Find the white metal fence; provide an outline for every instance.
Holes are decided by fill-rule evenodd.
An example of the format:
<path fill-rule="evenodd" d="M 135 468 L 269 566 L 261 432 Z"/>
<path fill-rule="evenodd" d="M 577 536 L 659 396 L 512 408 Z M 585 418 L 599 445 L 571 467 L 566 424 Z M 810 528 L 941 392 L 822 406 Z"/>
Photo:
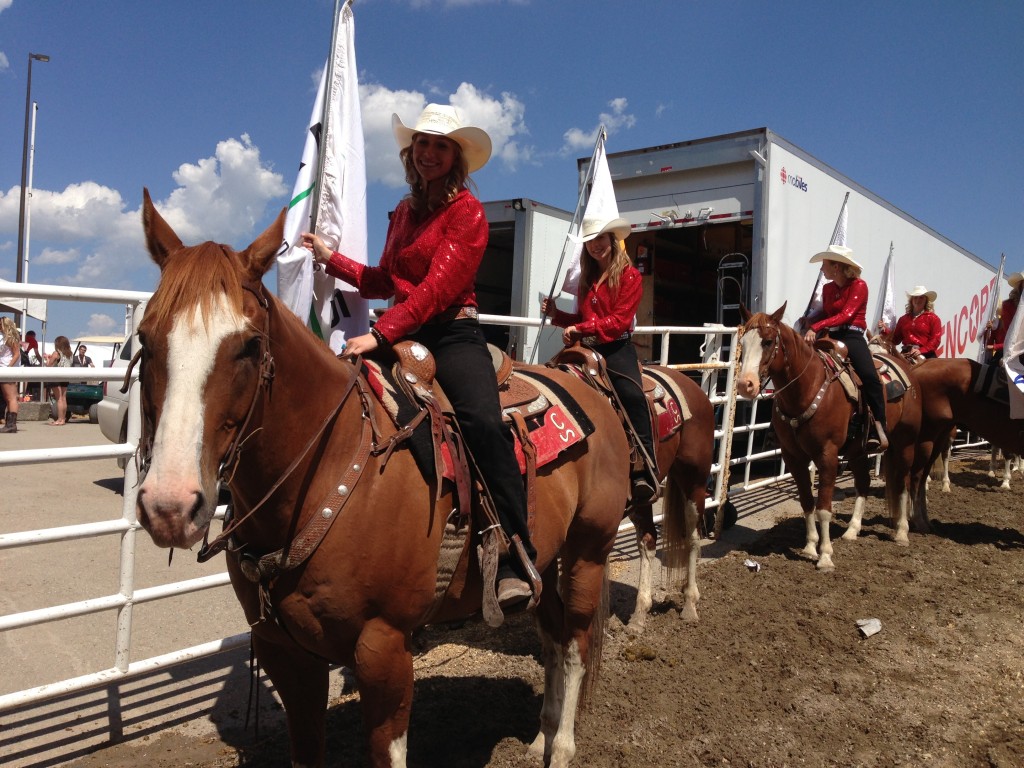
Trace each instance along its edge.
<path fill-rule="evenodd" d="M 44 608 L 0 615 L 0 634 L 97 613 L 117 613 L 112 666 L 67 679 L 0 694 L 0 712 L 133 678 L 157 669 L 231 649 L 249 642 L 247 632 L 139 660 L 132 660 L 134 614 L 136 607 L 228 585 L 226 572 L 149 587 L 136 587 L 137 540 L 141 530 L 135 516 L 137 469 L 134 460 L 126 463 L 121 510 L 100 521 L 11 532 L 0 530 L 0 556 L 13 549 L 36 547 L 57 542 L 73 543 L 98 537 L 117 537 L 117 546 L 110 545 L 110 559 L 118 558 L 118 591 Z M 734 385 L 735 365 L 728 352 L 737 348 L 736 328 L 710 325 L 698 328 L 640 327 L 635 332 L 660 338 L 661 364 L 670 364 L 670 345 L 684 336 L 699 336 L 702 352 L 700 361 L 672 366 L 698 377 L 716 410 L 716 451 L 707 508 L 720 507 L 728 493 L 740 493 L 775 481 L 781 476 L 778 452 L 764 447 L 769 409 L 736 401 Z M 131 382 L 127 436 L 124 443 L 32 450 L 0 450 L 0 469 L 6 474 L 20 466 L 133 456 L 140 435 L 139 387 L 136 371 Z M 149 293 L 69 288 L 29 284 L 11 286 L 8 292 L 16 296 L 56 300 L 130 304 L 135 330 Z M 0 368 L 0 381 L 66 381 L 67 369 Z M 124 369 L 75 369 L 75 379 L 121 382 Z M 517 326 L 537 327 L 538 320 L 482 315 L 483 323 Z M 730 481 L 730 472 L 740 466 L 742 479 Z M 103 642 L 102 638 L 78 638 L 77 642 Z M 151 546 L 143 535 L 142 547 Z"/>

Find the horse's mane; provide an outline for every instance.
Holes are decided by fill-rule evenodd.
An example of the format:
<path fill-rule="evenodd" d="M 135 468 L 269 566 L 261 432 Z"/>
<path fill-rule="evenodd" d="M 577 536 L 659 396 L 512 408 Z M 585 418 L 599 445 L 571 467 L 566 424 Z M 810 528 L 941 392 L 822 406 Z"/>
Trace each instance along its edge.
<path fill-rule="evenodd" d="M 146 308 L 145 318 L 162 327 L 170 327 L 174 315 L 184 307 L 198 306 L 203 322 L 207 322 L 217 296 L 224 295 L 230 307 L 241 313 L 243 290 L 237 266 L 230 262 L 238 257 L 234 252 L 208 240 L 200 245 L 183 249 L 170 255 L 165 263 L 158 286 Z"/>

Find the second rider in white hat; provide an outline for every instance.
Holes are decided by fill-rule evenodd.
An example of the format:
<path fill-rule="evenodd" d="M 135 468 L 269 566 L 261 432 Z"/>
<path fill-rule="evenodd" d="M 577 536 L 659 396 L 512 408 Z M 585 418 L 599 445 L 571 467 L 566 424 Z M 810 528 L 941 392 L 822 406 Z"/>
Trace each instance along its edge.
<path fill-rule="evenodd" d="M 643 390 L 638 356 L 630 338 L 642 294 L 642 277 L 623 248 L 622 242 L 630 233 L 630 224 L 621 217 L 609 220 L 585 219 L 579 236 L 572 239 L 585 245 L 581 260 L 576 314 L 557 310 L 553 299 L 545 298 L 541 306 L 542 313 L 552 317 L 553 324 L 564 328 L 563 341 L 567 346 L 582 341 L 604 356 L 610 378 L 639 444 L 645 470 L 633 472 L 631 496 L 634 504 L 652 503 L 658 496 L 658 475 L 651 418 Z"/>

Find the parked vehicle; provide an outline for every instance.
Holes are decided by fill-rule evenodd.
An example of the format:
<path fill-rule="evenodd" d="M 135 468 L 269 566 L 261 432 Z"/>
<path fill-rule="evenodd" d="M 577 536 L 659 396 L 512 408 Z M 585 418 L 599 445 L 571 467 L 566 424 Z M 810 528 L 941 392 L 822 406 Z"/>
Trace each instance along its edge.
<path fill-rule="evenodd" d="M 698 326 L 708 322 L 738 325 L 740 301 L 753 311 L 773 312 L 788 301 L 784 319 L 791 324 L 805 312 L 820 268 L 808 260 L 831 243 L 845 199 L 847 203 L 846 242 L 864 268 L 862 276 L 869 286 L 868 321 L 870 325 L 879 307 L 885 265 L 891 249 L 895 278 L 893 304 L 902 315 L 906 289 L 923 282 L 939 293 L 936 308 L 944 329 L 940 357 L 974 356 L 994 294 L 997 268 L 765 127 L 731 134 L 608 154 L 607 159 L 619 212 L 633 227 L 626 245 L 644 276 L 644 300 L 638 313 L 638 324 Z M 581 179 L 586 177 L 589 158 L 577 162 Z M 696 350 L 682 360 L 696 358 Z"/>
<path fill-rule="evenodd" d="M 66 395 L 67 407 L 67 413 L 71 415 L 88 416 L 89 422 L 95 424 L 98 420 L 97 406 L 104 396 L 103 385 L 98 383 L 70 382 L 67 387 Z M 51 397 L 50 404 L 50 410 L 51 418 L 57 419 L 56 403 Z"/>
<path fill-rule="evenodd" d="M 102 434 L 110 441 L 116 443 L 125 443 L 127 432 L 128 395 L 120 391 L 121 383 L 117 381 L 110 381 L 102 383 L 102 395 L 96 407 L 97 417 Z M 112 367 L 128 368 L 132 355 L 131 337 L 127 337 L 121 345 L 118 357 L 112 362 Z M 123 470 L 126 464 L 126 458 L 117 458 L 118 464 Z"/>

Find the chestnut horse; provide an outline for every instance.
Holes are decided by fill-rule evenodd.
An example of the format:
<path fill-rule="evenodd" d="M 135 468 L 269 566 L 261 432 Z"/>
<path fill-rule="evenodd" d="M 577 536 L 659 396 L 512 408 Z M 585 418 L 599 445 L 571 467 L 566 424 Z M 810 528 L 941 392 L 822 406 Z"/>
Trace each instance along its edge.
<path fill-rule="evenodd" d="M 985 367 L 976 361 L 964 358 L 938 358 L 926 360 L 912 369 L 911 376 L 921 393 L 923 405 L 919 435 L 910 447 L 915 449 L 913 462 L 908 471 L 909 485 L 913 499 L 913 516 L 910 526 L 915 532 L 930 533 L 925 480 L 932 466 L 948 445 L 952 430 L 959 426 L 988 440 L 993 446 L 1009 454 L 1024 454 L 1024 420 L 1011 419 L 1008 403 L 975 392 L 975 388 Z M 902 435 L 898 440 L 902 443 L 906 438 Z"/>
<path fill-rule="evenodd" d="M 449 483 L 422 475 L 408 449 L 386 450 L 395 432 L 350 359 L 337 359 L 261 282 L 282 242 L 284 213 L 242 253 L 212 242 L 186 247 L 155 209 L 144 191 L 143 222 L 148 249 L 162 274 L 141 324 L 143 435 L 139 459 L 146 472 L 136 501 L 139 521 L 159 547 L 190 548 L 205 536 L 217 505 L 219 480 L 224 477 L 232 493 L 234 530 L 226 557 L 231 582 L 250 625 L 255 654 L 281 696 L 287 716 L 292 766 L 323 766 L 329 664 L 350 667 L 358 683 L 371 765 L 405 767 L 413 687 L 412 632 L 427 621 L 446 622 L 480 613 L 484 591 L 477 566 L 459 565 L 447 590 L 438 592 L 438 561 L 444 530 L 456 503 Z M 617 416 L 600 394 L 567 374 L 549 372 L 577 401 L 597 428 L 593 438 L 577 443 L 537 471 L 534 540 L 544 587 L 535 613 L 543 648 L 545 683 L 539 733 L 528 751 L 552 766 L 566 767 L 575 754 L 574 720 L 586 677 L 599 664 L 607 564 L 628 495 L 629 449 Z M 325 529 L 327 519 L 334 525 L 312 544 L 308 532 Z"/>
<path fill-rule="evenodd" d="M 859 440 L 848 440 L 848 427 L 856 405 L 849 400 L 841 383 L 828 371 L 821 355 L 794 330 L 782 322 L 786 303 L 772 314 L 758 313 L 753 315 L 744 307 L 740 307 L 744 325 L 740 341 L 741 367 L 736 386 L 740 397 L 754 399 L 769 379 L 774 383 L 772 423 L 780 445 L 782 456 L 797 485 L 800 504 L 805 517 L 806 541 L 802 554 L 815 559 L 818 570 L 832 570 L 834 566 L 829 526 L 832 518 L 832 500 L 841 456 L 847 459 L 853 474 L 856 496 L 853 515 L 844 538 L 856 539 L 870 486 L 869 458 Z M 899 401 L 887 404 L 888 433 L 916 433 L 919 410 L 917 393 L 911 388 Z M 901 452 L 888 451 L 887 465 L 909 466 L 913 455 L 912 445 L 906 445 Z M 887 497 L 891 506 L 909 504 L 909 487 L 896 496 L 889 496 L 887 483 Z M 818 473 L 818 495 L 815 503 L 809 467 L 813 461 Z M 905 363 L 895 358 L 887 358 L 889 364 L 903 367 Z"/>
<path fill-rule="evenodd" d="M 659 442 L 656 447 L 659 478 L 665 488 L 662 501 L 665 565 L 672 585 L 680 583 L 682 566 L 686 568 L 681 617 L 687 621 L 698 621 L 697 604 L 700 595 L 696 582 L 696 569 L 700 554 L 700 539 L 698 524 L 704 517 L 707 483 L 713 461 L 715 418 L 712 404 L 700 386 L 684 373 L 663 366 L 645 366 L 644 369 L 674 382 L 684 396 L 690 415 L 683 423 L 682 428 Z M 636 604 L 628 625 L 631 632 L 642 632 L 652 605 L 652 567 L 657 547 L 657 530 L 653 517 L 653 506 L 649 504 L 631 508 L 629 517 L 635 528 L 639 552 L 639 577 Z"/>

